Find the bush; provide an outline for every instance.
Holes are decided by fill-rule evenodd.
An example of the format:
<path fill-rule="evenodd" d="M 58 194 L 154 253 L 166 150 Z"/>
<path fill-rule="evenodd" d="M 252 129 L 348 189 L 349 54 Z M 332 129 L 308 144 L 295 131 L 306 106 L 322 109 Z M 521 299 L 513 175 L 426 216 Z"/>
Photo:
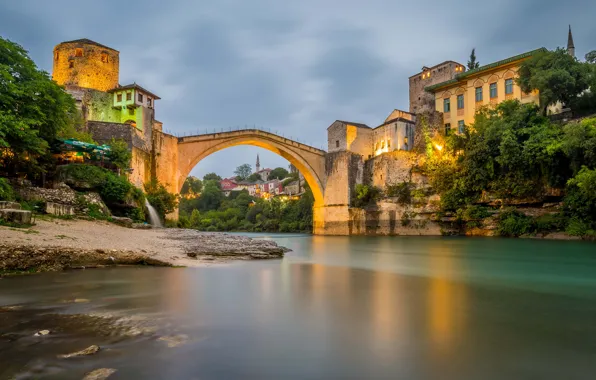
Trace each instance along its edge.
<path fill-rule="evenodd" d="M 356 207 L 365 207 L 374 203 L 380 198 L 381 194 L 381 190 L 377 187 L 364 184 L 359 184 L 355 186 L 353 198 L 353 205 Z"/>
<path fill-rule="evenodd" d="M 596 236 L 596 232 L 591 228 L 589 224 L 580 219 L 576 218 L 572 218 L 569 222 L 566 231 L 569 235 L 582 237 L 591 236 Z"/>
<path fill-rule="evenodd" d="M 103 168 L 97 166 L 84 164 L 71 164 L 67 165 L 61 166 L 58 168 L 57 177 L 61 180 L 74 188 L 91 189 L 98 189 L 103 185 L 107 177 L 111 172 Z"/>
<path fill-rule="evenodd" d="M 573 225 L 585 224 L 589 230 L 596 229 L 596 170 L 591 170 L 585 167 L 583 167 L 576 176 L 568 181 L 567 194 L 564 199 L 564 214 L 571 220 L 576 220 Z"/>
<path fill-rule="evenodd" d="M 103 200 L 108 204 L 124 204 L 128 200 L 128 196 L 133 190 L 134 186 L 124 177 L 118 176 L 113 173 L 109 173 L 106 177 L 105 181 L 102 185 L 100 189 L 100 194 Z"/>
<path fill-rule="evenodd" d="M 397 197 L 397 202 L 403 205 L 410 204 L 412 200 L 412 187 L 413 187 L 412 183 L 404 181 L 403 183 L 387 185 L 386 194 L 390 197 Z"/>
<path fill-rule="evenodd" d="M 545 233 L 549 232 L 558 231 L 564 230 L 566 226 L 566 222 L 565 218 L 561 215 L 557 214 L 547 214 L 538 217 L 534 219 L 535 228 L 537 232 Z"/>
<path fill-rule="evenodd" d="M 9 182 L 6 178 L 0 178 L 0 200 L 9 201 L 15 200 L 14 199 L 14 192 Z"/>
<path fill-rule="evenodd" d="M 513 237 L 518 237 L 525 234 L 533 233 L 535 229 L 532 218 L 529 217 L 513 209 L 511 209 L 500 214 L 498 222 L 498 232 L 500 236 Z"/>

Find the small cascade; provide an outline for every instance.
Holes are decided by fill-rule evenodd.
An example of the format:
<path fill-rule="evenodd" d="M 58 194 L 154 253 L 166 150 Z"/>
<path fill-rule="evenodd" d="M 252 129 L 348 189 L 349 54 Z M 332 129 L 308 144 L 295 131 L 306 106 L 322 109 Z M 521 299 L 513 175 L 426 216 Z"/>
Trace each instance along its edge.
<path fill-rule="evenodd" d="M 150 222 L 153 227 L 162 228 L 163 226 L 160 219 L 158 214 L 154 207 L 149 203 L 147 199 L 145 199 L 145 205 L 149 213 Z"/>

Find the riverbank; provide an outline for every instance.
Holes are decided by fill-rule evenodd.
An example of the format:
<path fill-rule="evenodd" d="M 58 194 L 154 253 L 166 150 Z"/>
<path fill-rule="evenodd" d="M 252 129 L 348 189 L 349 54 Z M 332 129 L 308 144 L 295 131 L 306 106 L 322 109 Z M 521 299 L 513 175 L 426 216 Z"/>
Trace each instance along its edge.
<path fill-rule="evenodd" d="M 122 265 L 184 266 L 188 267 L 209 265 L 213 263 L 239 260 L 281 258 L 287 250 L 273 242 L 220 233 L 208 233 L 185 229 L 132 229 L 101 221 L 49 219 L 37 221 L 35 225 L 26 229 L 0 226 L 0 275 L 16 273 L 50 271 L 69 269 Z"/>

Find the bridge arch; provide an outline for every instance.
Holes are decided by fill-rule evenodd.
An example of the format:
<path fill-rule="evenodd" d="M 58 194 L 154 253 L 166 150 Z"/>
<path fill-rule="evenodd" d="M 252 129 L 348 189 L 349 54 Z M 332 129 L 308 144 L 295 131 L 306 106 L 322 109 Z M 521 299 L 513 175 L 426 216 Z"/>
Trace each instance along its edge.
<path fill-rule="evenodd" d="M 178 138 L 178 179 L 177 190 L 180 191 L 185 180 L 195 166 L 204 158 L 216 152 L 233 146 L 246 145 L 261 147 L 279 155 L 287 160 L 301 172 L 313 192 L 314 202 L 314 208 L 324 205 L 325 169 L 325 151 L 267 132 L 253 129 L 184 137 Z"/>

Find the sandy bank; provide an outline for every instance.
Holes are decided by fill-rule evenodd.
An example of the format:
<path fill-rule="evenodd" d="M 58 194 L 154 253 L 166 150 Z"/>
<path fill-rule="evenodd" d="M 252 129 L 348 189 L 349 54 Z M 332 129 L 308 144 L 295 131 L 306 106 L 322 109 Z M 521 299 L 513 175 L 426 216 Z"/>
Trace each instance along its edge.
<path fill-rule="evenodd" d="M 23 270 L 30 262 L 30 269 L 47 270 L 86 266 L 146 263 L 152 265 L 203 266 L 215 262 L 243 259 L 281 258 L 286 249 L 273 242 L 220 233 L 205 233 L 193 230 L 175 229 L 129 229 L 106 222 L 97 221 L 53 219 L 55 220 L 38 220 L 33 228 L 21 229 L 0 226 L 0 271 Z"/>

